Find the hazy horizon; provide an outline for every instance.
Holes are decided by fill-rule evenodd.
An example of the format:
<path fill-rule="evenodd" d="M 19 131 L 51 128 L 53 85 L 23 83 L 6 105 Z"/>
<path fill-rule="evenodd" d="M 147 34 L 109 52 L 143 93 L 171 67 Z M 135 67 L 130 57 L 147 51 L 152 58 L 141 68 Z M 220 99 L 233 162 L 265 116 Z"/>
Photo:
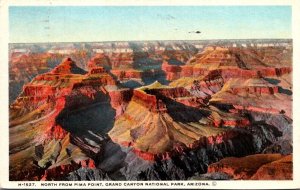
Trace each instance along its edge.
<path fill-rule="evenodd" d="M 188 40 L 127 40 L 109 41 L 62 41 L 44 42 L 9 42 L 9 44 L 36 44 L 41 43 L 39 44 L 56 43 L 106 43 L 123 42 L 158 42 L 175 41 L 215 41 L 220 40 L 229 41 L 233 41 L 254 40 L 292 40 L 294 39 L 290 38 L 259 38 L 253 39 L 255 38 L 251 38 L 247 39 L 212 39 Z"/>
<path fill-rule="evenodd" d="M 95 42 L 136 41 L 189 41 L 206 40 L 271 39 L 291 39 L 291 6 L 184 6 L 99 6 L 95 7 L 77 6 L 10 6 L 9 11 L 9 43 L 50 43 Z"/>

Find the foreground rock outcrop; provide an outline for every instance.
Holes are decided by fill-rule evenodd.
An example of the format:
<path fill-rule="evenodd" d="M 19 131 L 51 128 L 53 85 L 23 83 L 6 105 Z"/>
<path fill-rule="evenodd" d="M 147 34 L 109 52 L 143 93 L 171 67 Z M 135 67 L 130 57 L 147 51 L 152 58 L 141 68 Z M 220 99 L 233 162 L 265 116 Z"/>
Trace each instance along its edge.
<path fill-rule="evenodd" d="M 286 156 L 278 154 L 255 154 L 257 155 L 252 155 L 240 158 L 232 157 L 225 158 L 216 163 L 209 165 L 208 169 L 208 173 L 220 172 L 226 174 L 230 176 L 234 179 L 239 179 L 248 180 L 246 179 L 256 180 L 260 179 L 261 180 L 292 180 L 292 172 L 293 168 L 292 161 L 292 156 L 290 155 Z"/>

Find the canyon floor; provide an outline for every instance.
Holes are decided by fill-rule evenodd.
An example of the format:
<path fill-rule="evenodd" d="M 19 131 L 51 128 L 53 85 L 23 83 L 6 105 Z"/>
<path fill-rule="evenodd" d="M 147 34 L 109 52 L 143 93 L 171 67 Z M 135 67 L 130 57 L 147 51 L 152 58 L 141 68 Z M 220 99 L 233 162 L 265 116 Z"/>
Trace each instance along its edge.
<path fill-rule="evenodd" d="M 55 45 L 47 44 L 28 45 L 24 44 L 12 44 L 10 50 L 9 75 L 10 100 L 9 111 L 9 175 L 11 181 L 28 180 L 192 180 L 291 180 L 293 176 L 293 141 L 292 137 L 293 119 L 292 107 L 293 103 L 292 66 L 292 42 L 281 40 L 244 41 L 198 41 L 133 42 L 77 43 Z M 55 52 L 58 48 L 70 51 Z"/>

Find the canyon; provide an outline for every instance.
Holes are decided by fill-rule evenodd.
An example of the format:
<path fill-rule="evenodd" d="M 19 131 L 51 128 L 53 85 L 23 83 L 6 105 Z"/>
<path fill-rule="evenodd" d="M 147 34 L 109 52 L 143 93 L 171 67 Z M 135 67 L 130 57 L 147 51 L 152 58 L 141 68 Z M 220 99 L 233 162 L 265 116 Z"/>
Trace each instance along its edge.
<path fill-rule="evenodd" d="M 293 123 L 292 42 L 288 40 L 234 41 L 217 41 L 104 42 L 51 45 L 12 44 L 10 48 L 10 73 L 9 138 L 9 180 L 201 180 L 205 179 L 246 180 L 289 180 L 293 178 L 293 143 L 292 134 Z M 23 48 L 28 51 L 19 51 Z"/>

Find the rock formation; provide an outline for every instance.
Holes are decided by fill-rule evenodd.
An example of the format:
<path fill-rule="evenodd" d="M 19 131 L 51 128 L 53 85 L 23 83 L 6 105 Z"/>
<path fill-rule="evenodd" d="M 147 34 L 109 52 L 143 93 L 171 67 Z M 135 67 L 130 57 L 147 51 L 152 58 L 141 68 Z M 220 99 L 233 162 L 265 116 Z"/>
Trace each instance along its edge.
<path fill-rule="evenodd" d="M 220 173 L 224 173 L 230 176 L 234 179 L 241 179 L 245 180 L 247 179 L 256 180 L 260 179 L 267 180 L 273 179 L 274 180 L 287 180 L 292 179 L 292 168 L 293 168 L 291 160 L 291 155 L 285 156 L 278 154 L 254 154 L 256 155 L 245 156 L 247 157 L 237 158 L 233 157 L 225 158 L 216 163 L 209 165 L 208 169 L 208 173 L 213 173 L 217 172 Z"/>
<path fill-rule="evenodd" d="M 24 56 L 11 55 L 10 70 L 12 82 L 23 81 L 19 96 L 12 101 L 9 108 L 9 138 L 10 180 L 175 180 L 198 179 L 292 179 L 292 155 L 293 151 L 292 132 L 292 82 L 291 49 L 284 46 L 260 47 L 232 47 L 227 45 L 221 46 L 213 46 L 209 43 L 201 47 L 190 42 L 152 42 L 146 43 L 134 42 L 126 43 L 108 42 L 91 44 L 86 50 L 74 51 L 69 57 L 58 53 L 39 54 Z"/>
<path fill-rule="evenodd" d="M 54 68 L 51 72 L 38 76 L 23 88 L 23 92 L 10 107 L 10 162 L 15 163 L 10 166 L 10 177 L 12 180 L 23 179 L 30 180 L 35 179 L 48 180 L 61 178 L 65 175 L 81 167 L 95 168 L 94 159 L 86 155 L 86 152 L 93 152 L 95 157 L 101 151 L 101 144 L 102 138 L 92 133 L 93 138 L 97 138 L 97 142 L 83 140 L 79 140 L 83 137 L 76 134 L 68 128 L 61 117 L 65 114 L 72 114 L 69 112 L 100 102 L 105 101 L 105 97 L 110 98 L 104 86 L 116 84 L 113 79 L 108 73 L 100 73 L 91 75 L 76 66 L 76 65 L 70 58 L 66 58 L 61 64 Z M 33 170 L 38 172 L 32 174 L 27 172 Z M 26 163 L 25 168 L 21 162 Z M 24 138 L 17 138 L 22 135 Z M 106 104 L 110 105 L 109 100 Z"/>

